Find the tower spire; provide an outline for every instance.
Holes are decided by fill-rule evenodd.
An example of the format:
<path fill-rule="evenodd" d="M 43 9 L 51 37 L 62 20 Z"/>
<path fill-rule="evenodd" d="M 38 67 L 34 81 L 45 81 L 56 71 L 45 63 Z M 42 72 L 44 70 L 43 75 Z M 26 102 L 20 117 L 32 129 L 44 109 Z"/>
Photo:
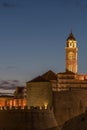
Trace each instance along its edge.
<path fill-rule="evenodd" d="M 71 31 L 67 39 L 67 41 L 70 40 L 75 40 L 76 42 L 76 40 L 73 33 L 71 32 L 73 31 Z"/>
<path fill-rule="evenodd" d="M 72 32 L 72 28 L 70 32 L 71 34 Z"/>

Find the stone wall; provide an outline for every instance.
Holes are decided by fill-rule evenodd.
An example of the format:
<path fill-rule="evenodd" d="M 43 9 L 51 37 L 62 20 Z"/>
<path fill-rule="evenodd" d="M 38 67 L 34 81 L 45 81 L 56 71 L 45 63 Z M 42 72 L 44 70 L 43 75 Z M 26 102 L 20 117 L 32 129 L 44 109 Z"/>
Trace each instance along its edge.
<path fill-rule="evenodd" d="M 30 109 L 31 106 L 37 107 L 35 106 L 44 107 L 42 106 L 48 107 L 46 106 L 51 107 L 52 105 L 52 90 L 51 83 L 49 82 L 31 82 L 27 84 L 27 105 Z"/>
<path fill-rule="evenodd" d="M 31 108 L 33 109 L 28 110 L 30 109 L 12 109 L 0 110 L 0 130 L 45 130 L 50 129 L 54 130 L 54 128 L 57 128 L 57 124 L 55 119 L 54 116 L 53 111 L 48 109 L 43 109 L 41 110 L 37 108 L 38 109 L 34 108 Z"/>
<path fill-rule="evenodd" d="M 80 113 L 84 112 L 87 106 L 87 89 L 78 89 L 74 90 L 63 91 L 57 92 L 53 92 L 53 100 L 54 112 L 57 122 L 60 126 L 62 126 L 64 122 L 75 116 L 80 114 Z"/>

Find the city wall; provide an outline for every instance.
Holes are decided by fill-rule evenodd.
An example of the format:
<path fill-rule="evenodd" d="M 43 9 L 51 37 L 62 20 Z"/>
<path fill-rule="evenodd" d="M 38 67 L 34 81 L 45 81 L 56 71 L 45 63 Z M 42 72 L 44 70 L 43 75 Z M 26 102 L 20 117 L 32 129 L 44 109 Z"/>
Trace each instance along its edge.
<path fill-rule="evenodd" d="M 48 130 L 46 129 L 58 130 L 57 128 L 57 124 L 55 119 L 54 116 L 53 111 L 48 109 L 44 109 L 44 107 L 41 111 L 40 108 L 36 108 L 32 107 L 31 109 L 27 109 L 26 107 L 25 109 L 17 108 L 19 109 L 15 108 L 14 109 L 12 108 L 13 109 L 7 108 L 3 108 L 3 110 L 0 110 L 0 130 Z"/>
<path fill-rule="evenodd" d="M 58 124 L 60 127 L 62 126 L 64 122 L 70 119 L 75 116 L 81 114 L 79 113 L 83 113 L 86 109 L 87 105 L 87 89 L 72 89 L 70 90 L 57 92 L 53 92 L 53 102 L 54 114 Z"/>

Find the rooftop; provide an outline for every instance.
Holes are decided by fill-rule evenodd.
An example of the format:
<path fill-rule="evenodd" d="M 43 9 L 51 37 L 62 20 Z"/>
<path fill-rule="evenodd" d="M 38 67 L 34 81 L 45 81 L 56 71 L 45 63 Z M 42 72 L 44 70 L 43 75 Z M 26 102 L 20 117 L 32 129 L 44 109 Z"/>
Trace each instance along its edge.
<path fill-rule="evenodd" d="M 40 76 L 37 77 L 32 80 L 27 82 L 27 83 L 30 82 L 49 82 L 51 80 L 57 80 L 57 76 L 53 71 L 49 70 L 49 71 Z"/>
<path fill-rule="evenodd" d="M 76 40 L 72 32 L 71 32 L 68 37 L 67 40 L 67 41 L 70 40 Z"/>

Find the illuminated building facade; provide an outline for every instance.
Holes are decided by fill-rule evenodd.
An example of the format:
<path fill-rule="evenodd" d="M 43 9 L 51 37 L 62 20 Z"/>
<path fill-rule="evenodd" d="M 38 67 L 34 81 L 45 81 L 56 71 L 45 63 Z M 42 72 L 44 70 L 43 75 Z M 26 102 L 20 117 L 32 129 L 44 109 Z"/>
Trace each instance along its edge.
<path fill-rule="evenodd" d="M 26 93 L 26 88 L 24 87 L 16 87 L 15 92 L 14 90 L 14 94 L 15 95 L 11 96 L 6 95 L 0 96 L 0 106 L 2 110 L 2 107 L 8 107 L 9 105 L 10 108 L 15 107 L 15 108 L 19 107 L 24 108 L 26 105 L 26 96 L 25 91 Z"/>

